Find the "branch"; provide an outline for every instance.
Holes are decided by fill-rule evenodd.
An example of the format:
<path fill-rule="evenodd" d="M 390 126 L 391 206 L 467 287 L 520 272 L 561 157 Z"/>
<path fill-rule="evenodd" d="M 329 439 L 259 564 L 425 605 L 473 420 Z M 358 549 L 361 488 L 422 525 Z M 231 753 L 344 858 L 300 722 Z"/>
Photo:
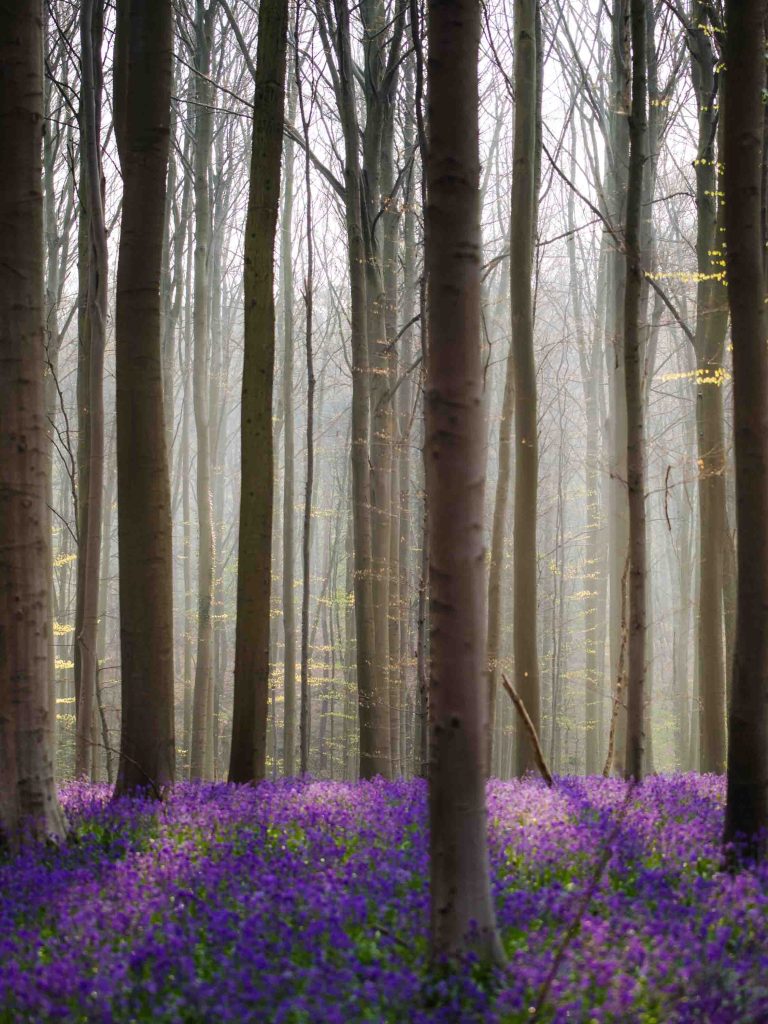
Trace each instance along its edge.
<path fill-rule="evenodd" d="M 523 700 L 509 681 L 506 675 L 502 673 L 502 682 L 505 689 L 512 700 L 515 707 L 518 712 L 531 741 L 535 760 L 540 774 L 548 787 L 553 788 L 554 781 L 545 759 L 536 730 L 525 707 Z"/>
<path fill-rule="evenodd" d="M 542 148 L 548 159 L 552 168 L 590 210 L 599 218 L 613 239 L 621 253 L 626 253 L 626 245 L 622 235 L 596 205 L 591 202 L 588 197 L 583 194 L 560 168 L 545 144 L 542 141 Z M 674 304 L 667 294 L 649 274 L 647 270 L 641 265 L 640 270 L 648 284 L 656 292 L 667 307 L 676 322 L 691 343 L 695 348 L 695 336 L 685 322 Z"/>

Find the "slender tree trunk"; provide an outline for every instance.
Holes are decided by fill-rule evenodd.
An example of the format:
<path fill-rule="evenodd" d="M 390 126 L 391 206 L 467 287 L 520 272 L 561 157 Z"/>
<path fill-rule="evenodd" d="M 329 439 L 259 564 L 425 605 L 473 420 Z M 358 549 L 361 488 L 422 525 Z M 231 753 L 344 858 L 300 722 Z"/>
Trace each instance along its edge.
<path fill-rule="evenodd" d="M 196 467 L 196 500 L 198 517 L 197 636 L 190 760 L 190 778 L 199 779 L 211 776 L 213 733 L 211 710 L 212 662 L 213 539 L 211 475 L 211 431 L 209 397 L 210 325 L 209 263 L 210 259 L 211 223 L 209 181 L 212 141 L 212 89 L 210 80 L 213 21 L 216 6 L 212 3 L 207 9 L 204 0 L 197 0 L 195 21 L 196 65 L 194 167 L 195 232 L 194 257 L 193 378 L 192 389 L 197 448 Z"/>
<path fill-rule="evenodd" d="M 244 356 L 241 420 L 242 479 L 240 509 L 233 723 L 229 777 L 231 782 L 245 782 L 265 778 L 268 693 L 273 486 L 272 396 L 274 369 L 274 247 L 278 215 L 284 106 L 287 36 L 287 0 L 261 0 L 259 19 L 248 215 L 246 224 L 244 285 L 245 297 Z"/>
<path fill-rule="evenodd" d="M 43 14 L 40 0 L 23 0 L 0 7 L 0 62 L 4 78 L 0 94 L 0 837 L 15 847 L 28 835 L 61 837 L 65 826 L 57 801 L 54 773 L 53 730 L 54 713 L 51 699 L 50 624 L 51 564 L 49 518 L 46 503 L 50 462 L 45 413 L 44 284 L 42 160 L 43 80 Z"/>
<path fill-rule="evenodd" d="M 156 796 L 175 776 L 171 509 L 162 387 L 160 283 L 166 176 L 168 161 L 173 44 L 171 0 L 118 0 L 114 79 L 116 135 L 124 186 L 116 297 L 116 397 L 122 696 L 121 751 L 116 796 L 148 785 Z"/>
<path fill-rule="evenodd" d="M 431 928 L 432 948 L 435 956 L 457 954 L 472 948 L 485 961 L 502 959 L 490 889 L 485 798 L 488 730 L 488 693 L 485 642 L 485 579 L 483 539 L 483 515 L 486 449 L 480 329 L 480 228 L 478 128 L 478 53 L 480 33 L 480 7 L 471 0 L 460 0 L 449 5 L 432 0 L 429 5 L 429 143 L 427 163 L 426 266 L 430 293 L 426 402 L 426 463 L 429 512 L 431 665 L 430 670 L 430 727 L 431 737 L 430 804 Z"/>
<path fill-rule="evenodd" d="M 99 588 L 99 620 L 97 642 L 98 667 L 97 672 L 97 699 L 107 780 L 111 786 L 114 782 L 113 753 L 111 738 L 101 688 L 102 676 L 102 667 L 107 655 L 107 648 L 109 612 L 109 581 L 112 553 L 112 507 L 114 503 L 116 480 L 116 469 L 114 461 L 114 440 L 112 436 L 105 462 L 106 481 L 103 514 L 101 565 Z"/>
<path fill-rule="evenodd" d="M 297 86 L 303 129 L 307 144 L 305 148 L 304 175 L 305 190 L 307 265 L 304 287 L 305 319 L 305 346 L 307 375 L 306 456 L 306 473 L 302 541 L 301 674 L 301 774 L 307 774 L 309 761 L 310 725 L 309 658 L 308 641 L 310 592 L 311 586 L 311 524 L 314 477 L 314 397 L 316 385 L 313 360 L 313 318 L 314 252 L 312 210 L 311 169 L 309 149 L 309 127 L 297 64 Z"/>
<path fill-rule="evenodd" d="M 345 205 L 351 300 L 352 407 L 351 459 L 353 496 L 355 613 L 359 726 L 360 777 L 365 778 L 389 774 L 389 716 L 375 669 L 376 644 L 373 597 L 373 559 L 371 511 L 372 504 L 370 462 L 370 394 L 371 388 L 367 330 L 366 254 L 362 226 L 362 196 L 358 147 L 359 135 L 347 4 L 334 0 L 337 28 L 335 33 L 337 77 L 337 100 L 344 131 L 345 163 Z M 326 23 L 330 20 L 329 3 L 323 2 L 326 24 L 321 18 L 319 25 L 325 49 L 330 58 L 330 40 Z"/>
<path fill-rule="evenodd" d="M 725 769 L 726 746 L 725 729 L 725 677 L 723 619 L 723 554 L 725 542 L 725 448 L 722 393 L 724 347 L 727 328 L 727 292 L 723 281 L 716 278 L 720 261 L 715 254 L 721 247 L 722 208 L 718 218 L 716 148 L 718 112 L 715 103 L 717 85 L 716 62 L 709 27 L 707 5 L 694 2 L 688 38 L 692 57 L 691 68 L 698 109 L 698 151 L 695 163 L 697 220 L 697 312 L 695 337 L 696 367 L 696 415 L 698 450 L 699 548 L 698 640 L 697 657 L 700 690 L 699 719 L 701 770 L 721 772 Z"/>
<path fill-rule="evenodd" d="M 646 632 L 646 590 L 647 572 L 646 549 L 644 410 L 642 378 L 643 358 L 640 327 L 642 275 L 641 258 L 641 224 L 644 164 L 647 158 L 647 53 L 645 0 L 631 0 L 632 101 L 629 126 L 630 138 L 630 155 L 625 236 L 627 254 L 624 317 L 625 390 L 627 410 L 627 482 L 629 513 L 629 536 L 627 696 L 627 734 L 625 776 L 638 780 L 642 777 L 645 736 Z"/>
<path fill-rule="evenodd" d="M 292 230 L 294 187 L 294 143 L 286 137 L 284 148 L 284 165 L 285 169 L 281 229 L 281 266 L 284 344 L 282 382 L 284 429 L 283 525 L 282 617 L 284 637 L 284 713 L 283 718 L 284 774 L 289 777 L 295 775 L 296 722 L 295 717 L 296 693 L 295 681 L 296 663 L 296 623 L 294 593 L 295 575 L 295 515 L 294 364 L 294 286 Z M 294 77 L 289 75 L 288 94 L 288 118 L 291 123 L 295 120 L 297 85 Z"/>
<path fill-rule="evenodd" d="M 536 52 L 536 0 L 515 0 L 515 70 L 516 96 L 510 238 L 510 289 L 515 396 L 515 493 L 513 555 L 513 606 L 515 681 L 534 728 L 540 731 L 540 689 L 537 638 L 537 579 L 538 575 L 536 535 L 537 523 L 538 451 L 537 396 L 533 330 L 532 283 L 536 198 L 535 194 L 537 61 Z M 516 749 L 516 774 L 521 775 L 535 767 L 530 739 L 522 725 L 518 725 Z"/>
<path fill-rule="evenodd" d="M 730 843 L 742 836 L 748 843 L 748 853 L 764 853 L 768 811 L 768 717 L 765 710 L 768 691 L 768 631 L 764 626 L 768 602 L 768 368 L 761 218 L 761 190 L 763 139 L 763 91 L 765 79 L 765 4 L 759 0 L 727 0 L 725 54 L 727 81 L 725 90 L 724 175 L 728 294 L 732 322 L 738 551 L 737 629 L 729 720 L 731 741 L 728 751 L 725 840 Z"/>
<path fill-rule="evenodd" d="M 609 300 L 606 311 L 606 353 L 609 383 L 609 459 L 609 617 L 610 677 L 612 687 L 619 685 L 622 694 L 618 710 L 614 751 L 614 768 L 623 774 L 625 766 L 626 736 L 626 656 L 622 667 L 620 655 L 623 643 L 622 609 L 627 605 L 623 582 L 628 551 L 627 454 L 627 418 L 623 337 L 626 269 L 624 256 L 612 240 L 609 279 Z M 614 0 L 611 17 L 611 46 L 612 50 L 611 85 L 610 137 L 607 155 L 608 170 L 606 176 L 607 216 L 619 228 L 625 221 L 628 158 L 629 80 L 628 0 Z"/>
<path fill-rule="evenodd" d="M 79 432 L 78 458 L 79 478 L 78 511 L 79 515 L 78 588 L 76 635 L 75 684 L 77 703 L 75 777 L 89 776 L 91 763 L 98 664 L 97 659 L 98 603 L 103 494 L 104 430 L 103 382 L 107 311 L 107 244 L 102 192 L 101 141 L 100 137 L 102 86 L 101 52 L 104 14 L 102 0 L 83 0 L 80 16 L 81 59 L 81 217 L 85 218 L 83 279 L 85 305 L 82 318 L 84 336 L 81 340 L 78 368 Z"/>

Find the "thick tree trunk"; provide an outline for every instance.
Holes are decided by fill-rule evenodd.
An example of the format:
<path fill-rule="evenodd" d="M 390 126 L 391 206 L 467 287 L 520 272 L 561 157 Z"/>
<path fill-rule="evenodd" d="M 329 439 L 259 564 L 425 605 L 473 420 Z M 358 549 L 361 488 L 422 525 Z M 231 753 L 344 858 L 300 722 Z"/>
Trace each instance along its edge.
<path fill-rule="evenodd" d="M 510 288 L 515 394 L 515 482 L 513 556 L 513 602 L 515 685 L 536 731 L 540 731 L 540 690 L 537 637 L 537 543 L 538 442 L 537 393 L 533 330 L 532 282 L 535 223 L 537 57 L 536 52 L 536 0 L 515 0 L 515 79 L 516 95 L 510 239 Z M 516 775 L 535 769 L 531 739 L 519 720 L 516 738 Z"/>
<path fill-rule="evenodd" d="M 731 738 L 728 751 L 725 839 L 728 843 L 744 837 L 753 853 L 764 853 L 768 811 L 768 716 L 765 708 L 768 692 L 768 630 L 764 627 L 768 602 L 768 368 L 761 218 L 761 188 L 763 141 L 763 90 L 765 78 L 765 4 L 760 0 L 727 0 L 725 54 L 727 81 L 725 90 L 724 177 L 728 294 L 732 322 L 738 553 L 737 627 L 729 722 Z"/>
<path fill-rule="evenodd" d="M 275 335 L 273 254 L 277 225 L 284 112 L 288 0 L 263 0 L 260 6 L 248 212 L 246 225 L 244 286 L 245 298 L 244 353 L 241 425 L 242 477 L 240 506 L 234 708 L 229 778 L 233 782 L 246 782 L 265 778 L 268 695 L 273 488 L 274 481 L 272 420 Z"/>
<path fill-rule="evenodd" d="M 114 79 L 116 135 L 124 185 L 116 300 L 116 391 L 122 694 L 121 752 L 116 795 L 147 786 L 158 796 L 161 787 L 173 781 L 175 775 L 171 509 L 162 388 L 160 281 L 166 177 L 168 160 L 173 43 L 171 0 L 118 0 Z"/>
<path fill-rule="evenodd" d="M 480 329 L 480 228 L 478 128 L 478 53 L 480 33 L 480 7 L 472 0 L 447 4 L 432 0 L 429 5 L 429 142 L 427 163 L 426 266 L 430 294 L 426 402 L 426 461 L 429 514 L 431 667 L 430 672 L 431 766 L 430 770 L 431 916 L 432 949 L 435 956 L 457 954 L 472 948 L 485 961 L 502 958 L 490 889 L 485 794 L 487 759 L 488 688 L 485 643 L 485 581 L 483 523 L 486 447 Z"/>
<path fill-rule="evenodd" d="M 0 7 L 0 65 L 3 79 L 0 91 L 0 839 L 16 846 L 27 836 L 61 836 L 65 825 L 56 798 L 53 749 L 53 708 L 51 699 L 50 622 L 51 567 L 49 517 L 46 502 L 50 464 L 46 426 L 43 267 L 42 119 L 43 115 L 43 14 L 40 0 L 23 0 Z"/>

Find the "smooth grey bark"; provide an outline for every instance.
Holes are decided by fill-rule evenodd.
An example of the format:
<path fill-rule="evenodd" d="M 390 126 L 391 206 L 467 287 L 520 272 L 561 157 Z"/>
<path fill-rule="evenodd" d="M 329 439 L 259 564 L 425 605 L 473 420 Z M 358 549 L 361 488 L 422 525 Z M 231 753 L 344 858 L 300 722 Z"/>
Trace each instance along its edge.
<path fill-rule="evenodd" d="M 429 291 L 429 339 L 426 390 L 426 478 L 430 572 L 430 768 L 429 791 L 430 833 L 431 940 L 434 956 L 461 954 L 471 948 L 484 961 L 503 959 L 491 897 L 485 800 L 488 732 L 487 667 L 485 645 L 485 563 L 483 519 L 486 448 L 480 327 L 481 259 L 478 124 L 478 59 L 481 8 L 472 0 L 449 4 L 431 0 L 428 10 L 428 120 L 426 238 L 425 262 Z"/>

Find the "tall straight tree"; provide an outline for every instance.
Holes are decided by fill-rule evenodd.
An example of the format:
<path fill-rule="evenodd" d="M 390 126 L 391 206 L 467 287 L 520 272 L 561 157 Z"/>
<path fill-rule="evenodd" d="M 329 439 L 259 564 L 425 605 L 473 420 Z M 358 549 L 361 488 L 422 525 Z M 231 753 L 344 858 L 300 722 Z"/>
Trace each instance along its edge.
<path fill-rule="evenodd" d="M 257 56 L 254 80 L 253 127 L 249 195 L 245 239 L 244 300 L 245 304 L 241 431 L 242 478 L 240 508 L 233 722 L 229 774 L 230 782 L 246 782 L 262 779 L 265 773 L 268 696 L 272 531 L 274 478 L 272 421 L 275 344 L 274 253 L 280 191 L 280 168 L 284 119 L 288 0 L 263 0 L 259 8 Z"/>
<path fill-rule="evenodd" d="M 211 777 L 213 764 L 212 673 L 213 622 L 212 617 L 214 562 L 211 479 L 211 431 L 209 390 L 211 333 L 210 316 L 210 261 L 211 239 L 210 178 L 213 121 L 212 110 L 211 59 L 214 19 L 218 4 L 197 0 L 194 25 L 195 47 L 195 96 L 193 105 L 195 132 L 193 173 L 195 214 L 193 347 L 193 400 L 197 450 L 196 492 L 198 519 L 198 599 L 197 644 L 191 733 L 190 774 L 192 779 Z"/>
<path fill-rule="evenodd" d="M 345 205 L 351 308 L 350 324 L 352 367 L 351 437 L 352 509 L 354 544 L 354 600 L 357 684 L 358 696 L 360 777 L 369 778 L 390 773 L 390 722 L 380 665 L 376 666 L 376 640 L 373 580 L 373 549 L 370 415 L 372 366 L 369 353 L 367 265 L 368 261 L 363 224 L 363 188 L 359 152 L 359 131 L 348 5 L 341 0 L 320 0 L 318 25 L 332 79 L 344 135 L 344 186 L 342 193 Z"/>
<path fill-rule="evenodd" d="M 728 751 L 725 841 L 746 837 L 753 852 L 765 852 L 765 832 L 768 827 L 768 708 L 768 631 L 765 627 L 765 614 L 768 607 L 768 348 L 766 344 L 766 293 L 763 272 L 764 250 L 761 221 L 762 161 L 764 138 L 765 32 L 765 0 L 727 0 L 726 11 L 725 68 L 724 178 L 728 289 L 732 325 L 738 564 L 737 620 L 733 676 L 729 712 L 730 742 Z"/>
<path fill-rule="evenodd" d="M 537 0 L 514 0 L 515 71 L 515 117 L 510 236 L 510 289 L 515 398 L 515 488 L 513 554 L 513 609 L 515 676 L 516 688 L 525 705 L 534 728 L 540 731 L 540 688 L 537 637 L 537 543 L 538 443 L 537 392 L 533 329 L 532 278 L 536 207 L 536 151 L 537 43 L 536 18 Z M 535 768 L 532 744 L 519 718 L 516 751 L 516 775 Z"/>
<path fill-rule="evenodd" d="M 699 561 L 697 660 L 699 687 L 700 770 L 722 772 L 725 765 L 725 675 L 723 621 L 723 578 L 726 541 L 726 495 L 722 371 L 728 316 L 726 283 L 713 274 L 715 260 L 721 261 L 720 227 L 724 210 L 718 200 L 717 140 L 719 112 L 714 100 L 721 76 L 714 44 L 713 7 L 702 0 L 693 3 L 687 40 L 691 54 L 691 76 L 695 91 L 698 117 L 698 150 L 695 162 L 697 219 L 696 228 L 697 279 L 695 349 L 697 364 L 696 426 L 698 447 Z"/>
<path fill-rule="evenodd" d="M 478 119 L 478 58 L 481 7 L 473 0 L 430 0 L 428 11 L 428 121 L 426 237 L 425 262 L 429 293 L 426 405 L 426 484 L 428 507 L 431 660 L 430 695 L 431 760 L 429 786 L 431 919 L 432 948 L 435 956 L 459 954 L 472 947 L 484 961 L 502 958 L 490 888 L 485 789 L 488 732 L 488 682 L 485 645 L 485 593 L 484 506 L 486 447 L 480 327 L 481 261 Z"/>
<path fill-rule="evenodd" d="M 171 504 L 164 417 L 162 381 L 160 281 L 169 143 L 173 43 L 172 0 L 118 0 L 114 76 L 115 131 L 123 181 L 123 201 L 116 292 L 116 405 L 122 722 L 120 759 L 116 795 L 148 786 L 158 795 L 161 786 L 173 782 L 175 773 Z"/>
<path fill-rule="evenodd" d="M 646 582 L 647 578 L 646 549 L 644 405 L 642 391 L 643 359 L 640 322 L 643 275 L 641 260 L 641 223 L 644 165 L 647 158 L 648 117 L 647 112 L 646 0 L 631 0 L 631 19 L 632 95 L 629 125 L 630 155 L 625 235 L 626 249 L 626 280 L 624 314 L 624 342 L 625 388 L 627 411 L 627 478 L 629 517 L 629 533 L 627 725 L 625 776 L 639 781 L 643 770 L 646 657 Z"/>
<path fill-rule="evenodd" d="M 43 259 L 42 127 L 43 123 L 43 14 L 41 0 L 18 0 L 0 5 L 0 840 L 16 846 L 27 831 L 37 835 L 63 835 L 63 821 L 56 797 L 53 757 L 53 709 L 51 701 L 50 523 L 46 503 L 50 465 L 46 427 Z"/>
<path fill-rule="evenodd" d="M 107 312 L 108 258 L 102 187 L 103 174 L 100 137 L 103 78 L 101 51 L 104 19 L 103 0 L 83 0 L 80 13 L 81 60 L 80 120 L 81 140 L 81 285 L 83 304 L 80 320 L 80 347 L 78 363 L 78 508 L 79 524 L 75 662 L 76 720 L 75 774 L 79 777 L 89 775 L 93 749 L 95 700 L 98 670 L 97 647 L 104 463 L 104 407 L 103 384 Z"/>

